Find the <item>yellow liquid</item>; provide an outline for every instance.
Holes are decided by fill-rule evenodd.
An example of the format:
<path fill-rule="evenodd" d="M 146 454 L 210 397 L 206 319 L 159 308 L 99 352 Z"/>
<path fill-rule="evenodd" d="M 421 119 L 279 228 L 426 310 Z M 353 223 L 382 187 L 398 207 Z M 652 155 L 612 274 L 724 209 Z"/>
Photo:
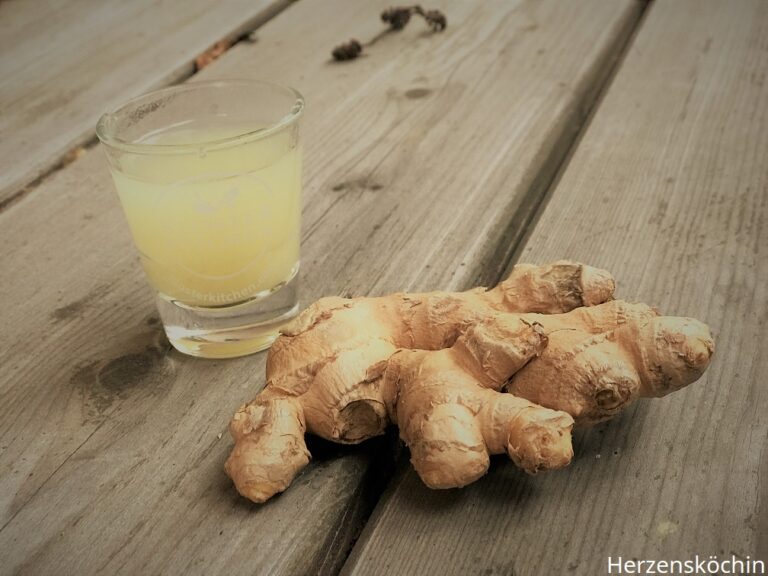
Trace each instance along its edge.
<path fill-rule="evenodd" d="M 298 269 L 301 189 L 301 156 L 294 131 L 286 130 L 257 140 L 218 148 L 201 144 L 195 153 L 127 154 L 113 170 L 117 190 L 150 283 L 165 297 L 191 306 L 218 307 L 243 302 L 276 288 L 291 279 Z M 234 126 L 213 129 L 182 127 L 155 134 L 141 141 L 155 144 L 183 144 L 212 142 L 248 131 Z"/>

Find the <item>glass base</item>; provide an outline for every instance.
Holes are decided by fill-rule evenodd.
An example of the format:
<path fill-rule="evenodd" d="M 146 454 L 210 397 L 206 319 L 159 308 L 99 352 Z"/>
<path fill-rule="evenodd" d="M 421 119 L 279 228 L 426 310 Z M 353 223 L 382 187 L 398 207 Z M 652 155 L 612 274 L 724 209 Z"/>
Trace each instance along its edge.
<path fill-rule="evenodd" d="M 298 266 L 290 279 L 270 290 L 259 294 L 245 302 L 214 308 L 190 306 L 161 294 L 157 295 L 157 305 L 167 337 L 174 348 L 185 354 L 206 358 L 231 358 L 251 354 L 268 348 L 277 337 L 282 326 L 296 316 L 299 310 L 298 297 Z"/>

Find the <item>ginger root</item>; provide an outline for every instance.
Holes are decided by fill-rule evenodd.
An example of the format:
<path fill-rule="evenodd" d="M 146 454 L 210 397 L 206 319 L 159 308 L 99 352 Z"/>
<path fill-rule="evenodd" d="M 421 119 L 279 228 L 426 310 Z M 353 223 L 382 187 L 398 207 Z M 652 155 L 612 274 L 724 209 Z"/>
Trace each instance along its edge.
<path fill-rule="evenodd" d="M 505 453 L 528 473 L 565 467 L 572 460 L 571 431 L 574 423 L 588 425 L 610 418 L 639 397 L 660 397 L 694 382 L 705 370 L 715 347 L 708 327 L 694 319 L 661 316 L 647 305 L 613 301 L 614 281 L 606 271 L 563 260 L 547 266 L 517 265 L 507 279 L 491 290 L 479 288 L 459 293 L 394 294 L 375 298 L 322 298 L 284 328 L 268 354 L 266 387 L 253 401 L 238 410 L 229 427 L 236 444 L 224 467 L 241 494 L 258 503 L 285 489 L 311 458 L 303 439 L 306 431 L 336 442 L 354 444 L 383 433 L 388 424 L 397 424 L 418 475 L 431 488 L 461 487 L 476 480 L 488 471 L 489 455 Z"/>

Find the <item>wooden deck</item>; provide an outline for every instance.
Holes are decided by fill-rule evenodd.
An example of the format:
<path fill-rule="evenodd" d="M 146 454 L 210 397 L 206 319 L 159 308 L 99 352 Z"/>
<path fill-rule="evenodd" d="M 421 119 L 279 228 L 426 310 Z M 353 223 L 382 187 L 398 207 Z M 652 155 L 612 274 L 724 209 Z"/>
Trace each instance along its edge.
<path fill-rule="evenodd" d="M 417 23 L 381 39 L 356 62 L 330 63 L 329 49 L 350 37 L 371 39 L 382 29 L 378 14 L 390 1 L 192 2 L 183 14 L 166 2 L 102 3 L 68 0 L 45 14 L 32 2 L 0 2 L 1 199 L 16 198 L 0 208 L 0 406 L 0 574 L 555 574 L 607 574 L 607 558 L 687 559 L 697 554 L 761 558 L 768 564 L 768 393 L 760 378 L 768 371 L 768 240 L 768 6 L 760 0 L 635 0 L 431 2 L 447 14 L 450 26 L 441 34 L 427 34 Z M 192 78 L 265 78 L 295 86 L 306 96 L 302 279 L 302 302 L 333 294 L 358 295 L 496 283 L 515 262 L 575 258 L 613 271 L 622 297 L 654 303 L 669 314 L 696 316 L 712 326 L 718 346 L 712 366 L 701 381 L 667 399 L 639 403 L 616 420 L 576 435 L 576 460 L 565 470 L 529 478 L 504 459 L 495 459 L 488 476 L 464 490 L 429 491 L 412 471 L 394 434 L 352 449 L 312 440 L 313 463 L 284 494 L 259 507 L 239 497 L 222 471 L 231 443 L 226 430 L 230 414 L 264 385 L 264 354 L 226 362 L 191 359 L 171 350 L 165 339 L 99 147 L 53 171 L 70 149 L 93 138 L 94 121 L 105 108 L 154 86 L 187 76 L 194 56 L 220 38 L 254 31 L 251 42 L 241 42 Z M 86 39 L 89 28 L 113 30 L 107 38 L 133 38 L 119 54 Z M 33 104 L 66 93 L 58 113 Z M 67 43 L 91 48 L 74 58 Z"/>

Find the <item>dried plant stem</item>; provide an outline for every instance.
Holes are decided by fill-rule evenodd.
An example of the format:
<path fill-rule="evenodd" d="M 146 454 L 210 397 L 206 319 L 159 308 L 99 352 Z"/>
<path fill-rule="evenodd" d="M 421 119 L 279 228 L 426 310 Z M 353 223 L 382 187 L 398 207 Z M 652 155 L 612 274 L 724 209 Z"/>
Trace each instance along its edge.
<path fill-rule="evenodd" d="M 437 10 L 424 10 L 420 5 L 389 8 L 381 13 L 381 20 L 390 26 L 366 42 L 362 43 L 355 39 L 350 40 L 335 47 L 331 53 L 335 61 L 344 61 L 356 59 L 362 52 L 364 47 L 370 47 L 391 32 L 402 30 L 410 20 L 411 16 L 415 14 L 422 17 L 434 32 L 443 31 L 447 25 L 447 20 L 444 14 Z"/>

